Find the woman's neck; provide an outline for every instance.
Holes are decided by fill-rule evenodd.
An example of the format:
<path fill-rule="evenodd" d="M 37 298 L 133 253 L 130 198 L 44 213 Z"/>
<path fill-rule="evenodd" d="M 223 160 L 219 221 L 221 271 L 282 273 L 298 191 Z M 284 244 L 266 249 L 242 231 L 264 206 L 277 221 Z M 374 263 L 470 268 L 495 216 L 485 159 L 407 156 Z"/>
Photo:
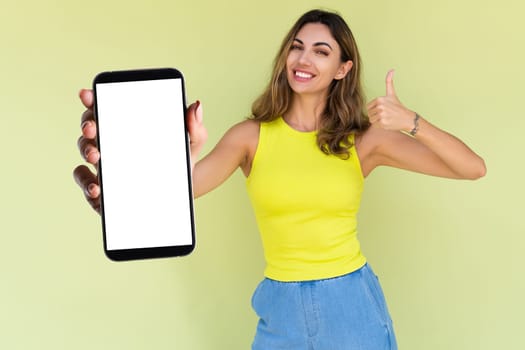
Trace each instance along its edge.
<path fill-rule="evenodd" d="M 294 95 L 291 106 L 283 117 L 284 119 L 290 126 L 299 131 L 314 131 L 319 129 L 321 117 L 326 105 L 326 97 L 314 96 Z"/>

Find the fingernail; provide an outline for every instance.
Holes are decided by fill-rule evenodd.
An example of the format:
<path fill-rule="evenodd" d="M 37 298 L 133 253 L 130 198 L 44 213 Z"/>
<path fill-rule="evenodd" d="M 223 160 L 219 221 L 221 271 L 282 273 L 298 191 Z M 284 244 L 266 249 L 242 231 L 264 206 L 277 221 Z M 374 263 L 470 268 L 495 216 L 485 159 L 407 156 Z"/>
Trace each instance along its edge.
<path fill-rule="evenodd" d="M 89 147 L 87 148 L 86 148 L 84 152 L 85 154 L 86 160 L 88 159 L 90 155 L 94 153 L 94 152 L 93 148 Z"/>
<path fill-rule="evenodd" d="M 87 186 L 86 191 L 87 191 L 86 194 L 91 197 L 93 194 L 95 188 L 95 184 L 92 183 Z"/>
<path fill-rule="evenodd" d="M 202 122 L 202 106 L 199 100 L 197 100 L 196 105 L 197 103 L 196 112 L 195 110 L 196 118 L 196 119 L 199 123 Z"/>
<path fill-rule="evenodd" d="M 84 121 L 81 126 L 81 130 L 85 130 L 83 129 L 88 125 L 89 125 L 90 122 L 88 121 Z"/>

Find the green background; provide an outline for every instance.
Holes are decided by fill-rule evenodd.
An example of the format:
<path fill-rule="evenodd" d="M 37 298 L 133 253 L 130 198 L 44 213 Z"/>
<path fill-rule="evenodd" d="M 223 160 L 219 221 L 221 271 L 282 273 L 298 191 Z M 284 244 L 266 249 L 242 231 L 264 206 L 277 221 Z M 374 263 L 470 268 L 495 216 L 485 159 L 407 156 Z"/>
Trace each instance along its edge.
<path fill-rule="evenodd" d="M 71 175 L 74 167 L 82 162 L 76 147 L 82 107 L 76 95 L 81 87 L 89 87 L 95 74 L 104 70 L 173 66 L 185 72 L 188 100 L 202 100 L 206 125 L 210 134 L 207 151 L 231 125 L 248 116 L 251 102 L 265 86 L 278 45 L 297 17 L 309 8 L 322 7 L 341 11 L 357 38 L 364 62 L 364 82 L 369 100 L 385 93 L 384 78 L 388 69 L 396 68 L 395 83 L 400 100 L 435 124 L 455 134 L 484 157 L 489 171 L 486 177 L 476 182 L 439 179 L 386 168 L 375 171 L 367 180 L 358 224 L 364 251 L 382 281 L 396 328 L 400 349 L 525 349 L 523 337 L 525 242 L 523 166 L 523 103 L 525 48 L 523 16 L 525 5 L 519 1 L 446 0 L 288 1 L 277 0 L 188 1 L 2 1 L 0 15 L 0 131 L 1 172 L 0 347 L 6 349 L 249 349 L 257 320 L 250 307 L 250 297 L 264 270 L 260 241 L 240 171 L 217 190 L 196 201 L 197 249 L 190 257 L 125 263 L 112 263 L 103 254 L 100 218 L 86 204 Z"/>

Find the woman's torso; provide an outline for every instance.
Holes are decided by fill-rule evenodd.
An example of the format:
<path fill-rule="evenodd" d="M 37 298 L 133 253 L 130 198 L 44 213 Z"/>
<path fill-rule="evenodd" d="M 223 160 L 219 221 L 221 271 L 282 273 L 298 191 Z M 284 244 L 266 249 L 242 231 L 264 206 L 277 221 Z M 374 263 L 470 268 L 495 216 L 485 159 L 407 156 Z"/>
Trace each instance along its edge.
<path fill-rule="evenodd" d="M 345 159 L 332 155 L 326 155 L 317 147 L 316 132 L 299 132 L 288 125 L 281 117 L 273 121 L 250 126 L 258 126 L 257 143 L 248 148 L 253 154 L 246 157 L 244 171 L 248 174 L 247 187 L 254 209 L 262 239 L 267 263 L 265 275 L 271 278 L 285 281 L 318 279 L 338 276 L 360 268 L 366 260 L 361 254 L 357 238 L 356 217 L 360 202 L 363 180 L 360 164 L 355 147 L 350 148 L 350 157 Z"/>

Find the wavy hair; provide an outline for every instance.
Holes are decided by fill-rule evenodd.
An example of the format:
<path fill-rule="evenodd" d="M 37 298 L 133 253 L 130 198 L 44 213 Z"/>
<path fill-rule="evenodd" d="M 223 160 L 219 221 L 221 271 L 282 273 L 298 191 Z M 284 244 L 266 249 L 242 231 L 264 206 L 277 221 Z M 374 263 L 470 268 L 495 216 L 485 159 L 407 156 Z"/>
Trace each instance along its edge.
<path fill-rule="evenodd" d="M 352 133 L 359 133 L 365 131 L 370 125 L 368 118 L 364 112 L 365 99 L 361 84 L 360 75 L 362 65 L 356 42 L 350 29 L 342 17 L 336 13 L 317 9 L 309 11 L 300 17 L 285 37 L 275 59 L 271 80 L 265 90 L 253 103 L 251 119 L 262 122 L 268 122 L 283 116 L 290 108 L 293 92 L 288 83 L 286 71 L 286 61 L 296 36 L 303 26 L 309 23 L 320 23 L 326 25 L 341 49 L 341 62 L 352 61 L 353 65 L 351 69 L 343 79 L 333 81 L 329 87 L 329 91 L 325 108 L 321 116 L 320 126 L 317 135 L 317 143 L 321 151 L 327 154 L 334 154 L 346 160 L 349 156 L 349 150 L 352 146 L 349 137 Z"/>

